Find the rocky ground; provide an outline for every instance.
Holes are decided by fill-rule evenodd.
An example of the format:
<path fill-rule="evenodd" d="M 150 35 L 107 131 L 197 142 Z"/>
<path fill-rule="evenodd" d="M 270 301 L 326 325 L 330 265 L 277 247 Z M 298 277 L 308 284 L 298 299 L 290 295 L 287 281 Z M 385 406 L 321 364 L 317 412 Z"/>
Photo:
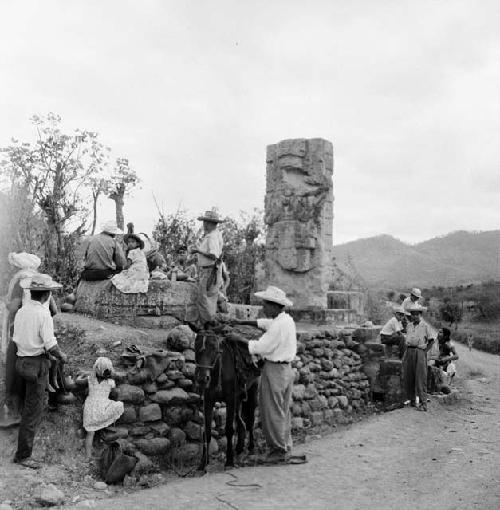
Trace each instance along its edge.
<path fill-rule="evenodd" d="M 45 461 L 45 467 L 37 473 L 10 463 L 15 447 L 16 431 L 0 431 L 0 501 L 14 508 L 32 508 L 51 501 L 81 508 L 136 508 L 141 507 L 164 508 L 166 500 L 169 508 L 275 508 L 476 508 L 500 508 L 500 493 L 494 478 L 500 467 L 500 453 L 496 437 L 500 423 L 500 358 L 475 351 L 471 353 L 460 347 L 458 386 L 463 397 L 446 405 L 434 397 L 428 413 L 418 413 L 412 409 L 403 409 L 370 418 L 363 422 L 297 446 L 297 450 L 306 452 L 311 460 L 307 465 L 279 467 L 250 467 L 224 472 L 218 463 L 204 478 L 179 478 L 173 472 L 143 476 L 136 487 L 107 487 L 98 481 L 96 466 L 85 461 L 82 454 L 82 440 L 75 417 L 69 407 L 47 417 L 36 441 L 35 455 Z M 167 333 L 136 330 L 79 318 L 77 326 L 88 330 L 84 346 L 78 338 L 78 327 L 67 346 L 73 356 L 73 370 L 81 365 L 88 366 L 100 349 L 107 349 L 107 355 L 113 355 L 112 344 L 116 342 L 157 345 Z M 69 322 L 63 318 L 60 323 L 66 328 Z M 137 489 L 156 486 L 149 490 Z"/>

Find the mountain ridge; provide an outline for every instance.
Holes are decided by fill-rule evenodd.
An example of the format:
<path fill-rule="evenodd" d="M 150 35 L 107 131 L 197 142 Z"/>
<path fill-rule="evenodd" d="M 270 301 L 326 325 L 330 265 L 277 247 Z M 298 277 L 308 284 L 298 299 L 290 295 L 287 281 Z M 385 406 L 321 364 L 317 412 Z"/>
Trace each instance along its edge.
<path fill-rule="evenodd" d="M 445 286 L 452 286 L 493 279 L 500 279 L 500 230 L 478 231 L 459 230 L 414 244 L 406 243 L 388 234 L 382 234 L 345 243 L 333 247 L 333 254 L 337 265 L 343 270 L 358 273 L 369 287 L 394 288 Z"/>

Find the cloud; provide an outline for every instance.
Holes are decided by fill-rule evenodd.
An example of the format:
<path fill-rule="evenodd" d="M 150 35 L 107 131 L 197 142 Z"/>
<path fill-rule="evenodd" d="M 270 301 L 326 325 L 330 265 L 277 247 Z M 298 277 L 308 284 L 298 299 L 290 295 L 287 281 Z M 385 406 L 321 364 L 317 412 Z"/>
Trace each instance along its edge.
<path fill-rule="evenodd" d="M 52 0 L 1 4 L 0 61 L 5 72 L 0 87 L 0 103 L 5 121 L 0 128 L 0 145 L 5 145 L 11 137 L 30 138 L 29 115 L 51 111 L 61 114 L 68 128 L 83 127 L 98 131 L 116 155 L 127 156 L 142 178 L 142 187 L 126 204 L 126 215 L 149 230 L 158 216 L 151 194 L 169 211 L 181 204 L 195 213 L 217 204 L 225 214 L 263 206 L 265 187 L 265 146 L 292 137 L 323 137 L 333 141 L 335 153 L 335 202 L 334 239 L 338 242 L 384 232 L 412 241 L 462 228 L 496 228 L 494 198 L 500 149 L 500 38 L 498 30 L 499 2 L 459 0 L 415 2 L 398 0 L 343 2 L 256 1 L 248 2 L 78 1 Z M 102 214 L 111 214 L 108 202 Z"/>

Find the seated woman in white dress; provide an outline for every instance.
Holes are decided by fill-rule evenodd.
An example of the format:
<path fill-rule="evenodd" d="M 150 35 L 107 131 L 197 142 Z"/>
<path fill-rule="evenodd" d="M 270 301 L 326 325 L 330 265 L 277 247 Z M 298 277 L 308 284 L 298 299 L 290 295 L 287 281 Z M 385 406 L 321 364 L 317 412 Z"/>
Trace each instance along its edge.
<path fill-rule="evenodd" d="M 127 258 L 128 268 L 112 277 L 111 281 L 117 289 L 124 293 L 145 293 L 148 291 L 149 277 L 149 273 L 146 256 L 143 250 L 144 246 L 144 242 L 137 234 L 128 234 L 124 236 L 124 240 L 128 247 Z"/>

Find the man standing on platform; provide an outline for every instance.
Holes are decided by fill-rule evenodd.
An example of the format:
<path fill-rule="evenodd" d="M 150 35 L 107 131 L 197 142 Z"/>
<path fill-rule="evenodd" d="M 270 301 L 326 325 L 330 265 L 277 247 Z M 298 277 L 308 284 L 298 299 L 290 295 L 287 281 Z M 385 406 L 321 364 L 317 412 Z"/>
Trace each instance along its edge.
<path fill-rule="evenodd" d="M 421 290 L 417 288 L 413 288 L 411 291 L 409 296 L 404 299 L 401 305 L 405 311 L 407 311 L 409 307 L 414 305 L 418 303 L 422 296 Z"/>
<path fill-rule="evenodd" d="M 218 229 L 218 224 L 223 221 L 215 210 L 212 210 L 199 217 L 198 220 L 203 221 L 204 237 L 198 246 L 191 250 L 191 254 L 197 254 L 198 258 L 198 294 L 197 296 L 198 318 L 200 326 L 203 327 L 214 320 L 217 308 L 217 302 L 219 291 L 222 285 L 222 258 L 223 240 L 221 232 Z"/>

